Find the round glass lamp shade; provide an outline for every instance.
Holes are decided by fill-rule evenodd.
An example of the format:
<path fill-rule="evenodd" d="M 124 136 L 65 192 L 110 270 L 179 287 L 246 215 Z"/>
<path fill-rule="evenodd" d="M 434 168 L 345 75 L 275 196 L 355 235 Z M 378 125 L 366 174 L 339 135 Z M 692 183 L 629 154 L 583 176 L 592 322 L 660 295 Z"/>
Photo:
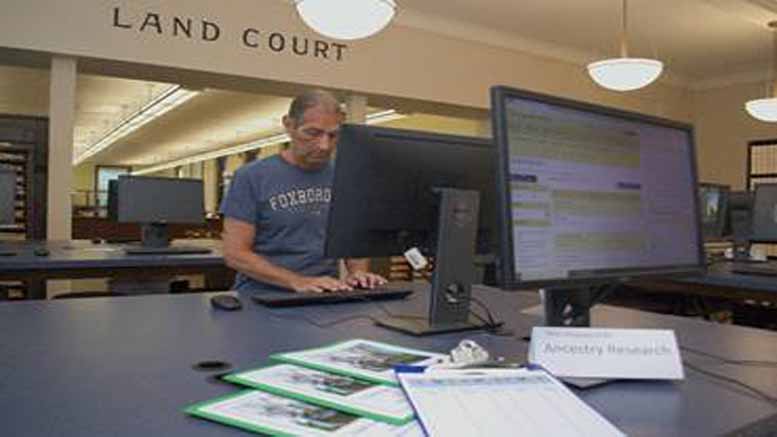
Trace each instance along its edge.
<path fill-rule="evenodd" d="M 350 40 L 368 37 L 381 31 L 392 19 L 395 14 L 396 4 L 394 0 L 295 0 L 297 10 L 301 18 L 308 26 L 321 35 L 335 39 Z"/>
<path fill-rule="evenodd" d="M 646 86 L 656 80 L 660 75 L 663 69 L 663 63 L 659 61 L 651 59 L 635 58 L 615 58 L 595 62 L 588 65 L 588 72 L 592 79 L 599 85 L 605 88 L 617 91 L 629 91 L 638 89 Z"/>
<path fill-rule="evenodd" d="M 767 98 L 748 101 L 745 106 L 747 111 L 752 117 L 765 122 L 777 122 L 777 97 L 773 97 L 771 98 Z"/>

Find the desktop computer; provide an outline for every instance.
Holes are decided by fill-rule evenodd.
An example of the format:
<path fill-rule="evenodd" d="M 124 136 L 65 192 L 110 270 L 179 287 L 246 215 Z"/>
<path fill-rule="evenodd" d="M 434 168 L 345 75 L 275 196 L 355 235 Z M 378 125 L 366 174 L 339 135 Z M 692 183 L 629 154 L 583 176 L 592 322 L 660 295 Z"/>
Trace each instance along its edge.
<path fill-rule="evenodd" d="M 749 228 L 748 243 L 757 243 L 772 244 L 777 243 L 777 184 L 767 183 L 763 183 L 756 186 L 752 196 L 751 226 Z M 777 276 L 777 267 L 772 263 L 765 263 L 761 260 L 761 265 L 752 265 L 748 263 L 737 262 L 731 267 L 731 271 L 738 274 L 758 275 L 767 276 Z M 749 257 L 749 253 L 741 256 L 739 261 L 745 260 L 745 256 Z"/>
<path fill-rule="evenodd" d="M 699 197 L 701 220 L 702 234 L 705 241 L 721 241 L 724 237 L 725 226 L 728 213 L 728 198 L 730 187 L 726 185 L 707 183 L 699 183 Z"/>
<path fill-rule="evenodd" d="M 730 236 L 733 245 L 734 259 L 740 261 L 749 260 L 749 254 L 750 242 L 752 234 L 753 193 L 746 191 L 731 191 L 728 196 L 727 215 L 724 235 Z"/>
<path fill-rule="evenodd" d="M 753 196 L 752 219 L 752 223 L 750 241 L 754 243 L 777 243 L 777 184 L 766 183 L 756 185 Z"/>
<path fill-rule="evenodd" d="M 635 277 L 700 274 L 705 271 L 698 203 L 693 131 L 691 126 L 657 118 L 505 87 L 495 87 L 491 90 L 493 130 L 498 153 L 497 177 L 503 284 L 506 289 L 541 289 L 544 297 L 546 325 L 585 325 L 590 323 L 589 309 L 595 300 L 592 291 L 598 286 L 618 283 Z"/>
<path fill-rule="evenodd" d="M 204 207 L 203 184 L 202 180 L 121 175 L 117 179 L 109 181 L 108 206 L 108 217 L 118 223 L 140 223 L 142 235 L 141 244 L 125 248 L 125 252 L 132 255 L 155 254 L 192 254 L 209 253 L 210 249 L 197 247 L 171 246 L 169 232 L 167 225 L 175 223 L 192 224 L 204 223 L 205 219 Z"/>
<path fill-rule="evenodd" d="M 492 253 L 497 245 L 495 171 L 496 158 L 492 143 L 485 139 L 356 125 L 343 125 L 338 145 L 332 199 L 329 213 L 325 254 L 334 258 L 380 257 L 399 255 L 414 247 L 425 255 L 433 257 L 435 266 L 431 287 L 431 303 L 428 319 L 382 318 L 379 325 L 415 335 L 422 335 L 479 328 L 484 324 L 470 319 L 470 298 L 476 254 Z"/>

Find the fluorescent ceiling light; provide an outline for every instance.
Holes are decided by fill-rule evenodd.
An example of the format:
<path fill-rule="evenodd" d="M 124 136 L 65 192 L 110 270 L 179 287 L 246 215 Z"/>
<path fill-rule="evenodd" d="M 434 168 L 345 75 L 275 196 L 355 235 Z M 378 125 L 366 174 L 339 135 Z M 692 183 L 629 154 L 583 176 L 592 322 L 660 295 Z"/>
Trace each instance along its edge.
<path fill-rule="evenodd" d="M 284 133 L 274 135 L 231 147 L 212 151 L 160 164 L 134 171 L 130 174 L 137 175 L 143 175 L 157 172 L 180 166 L 188 165 L 200 162 L 259 149 L 288 142 L 290 139 L 288 135 Z M 367 115 L 366 120 L 366 124 L 379 124 L 406 117 L 393 110 L 387 110 Z"/>
<path fill-rule="evenodd" d="M 316 32 L 327 37 L 338 39 L 349 40 L 364 38 L 374 35 L 387 26 L 394 16 L 396 11 L 396 1 L 390 0 L 295 0 L 296 9 L 304 22 Z"/>
<path fill-rule="evenodd" d="M 117 141 L 146 124 L 188 101 L 200 92 L 188 90 L 178 85 L 174 85 L 165 91 L 135 112 L 122 120 L 113 128 L 97 141 L 86 148 L 86 150 L 74 158 L 73 165 L 78 165 L 93 156 L 109 147 Z"/>

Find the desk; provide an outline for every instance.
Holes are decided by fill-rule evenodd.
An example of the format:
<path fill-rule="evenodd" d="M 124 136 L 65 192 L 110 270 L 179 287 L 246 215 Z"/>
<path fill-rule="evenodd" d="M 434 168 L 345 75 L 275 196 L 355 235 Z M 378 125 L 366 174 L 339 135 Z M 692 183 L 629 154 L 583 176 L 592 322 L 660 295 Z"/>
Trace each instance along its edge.
<path fill-rule="evenodd" d="M 729 262 L 719 262 L 710 266 L 706 275 L 698 276 L 681 277 L 669 279 L 648 279 L 629 282 L 628 286 L 650 291 L 690 294 L 707 297 L 715 297 L 734 300 L 751 300 L 772 302 L 777 304 L 777 277 L 735 274 L 731 270 L 733 264 Z"/>
<path fill-rule="evenodd" d="M 523 360 L 528 344 L 514 337 L 498 337 L 482 333 L 454 334 L 418 339 L 372 326 L 370 320 L 354 319 L 322 330 L 303 320 L 303 316 L 324 323 L 359 314 L 375 316 L 382 314 L 381 307 L 369 303 L 273 310 L 254 305 L 245 298 L 243 311 L 227 312 L 211 309 L 207 293 L 12 303 L 0 304 L 0 332 L 6 333 L 0 343 L 0 421 L 4 435 L 19 437 L 47 435 L 68 436 L 244 436 L 248 433 L 189 417 L 180 412 L 183 406 L 235 391 L 235 387 L 209 380 L 209 375 L 192 369 L 193 363 L 216 359 L 232 363 L 239 370 L 263 364 L 271 353 L 313 347 L 358 336 L 363 338 L 443 352 L 452 349 L 462 338 L 472 338 L 496 354 Z M 582 392 L 581 398 L 631 436 L 709 436 L 724 433 L 751 422 L 777 413 L 777 408 L 735 386 L 688 370 L 684 382 L 618 382 Z M 777 355 L 777 333 L 613 308 L 595 309 L 593 316 L 595 325 L 676 329 L 680 343 L 718 355 L 741 359 L 774 360 Z M 520 338 L 538 321 L 520 311 L 539 302 L 535 294 L 521 293 L 510 294 L 480 289 L 475 292 Z M 685 354 L 687 362 L 737 378 L 777 397 L 777 369 L 725 366 L 710 358 Z M 418 293 L 408 300 L 385 303 L 384 307 L 395 313 L 423 314 L 427 301 L 426 293 Z"/>
<path fill-rule="evenodd" d="M 221 251 L 221 242 L 214 240 L 184 240 L 174 241 L 172 245 L 181 244 L 203 246 L 213 250 L 208 254 L 184 255 L 126 255 L 123 251 L 124 244 L 95 244 L 86 240 L 66 241 L 25 241 L 0 243 L 0 250 L 11 250 L 18 255 L 0 257 L 0 280 L 20 280 L 26 282 L 28 289 L 28 299 L 46 299 L 45 281 L 51 279 L 71 279 L 124 276 L 137 273 L 178 275 L 187 274 L 222 274 L 226 269 Z M 34 251 L 43 247 L 50 252 L 48 256 L 35 256 Z"/>

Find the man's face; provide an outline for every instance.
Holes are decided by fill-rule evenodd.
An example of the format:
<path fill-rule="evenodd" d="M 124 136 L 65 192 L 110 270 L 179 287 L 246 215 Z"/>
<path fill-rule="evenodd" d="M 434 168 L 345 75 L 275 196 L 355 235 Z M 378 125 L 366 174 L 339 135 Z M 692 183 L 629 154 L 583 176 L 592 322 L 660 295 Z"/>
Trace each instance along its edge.
<path fill-rule="evenodd" d="M 299 165 L 304 168 L 314 169 L 323 167 L 331 158 L 336 148 L 342 116 L 340 113 L 320 105 L 305 110 L 302 123 L 297 123 L 292 118 L 284 117 L 284 125 L 291 139 L 290 151 Z"/>

